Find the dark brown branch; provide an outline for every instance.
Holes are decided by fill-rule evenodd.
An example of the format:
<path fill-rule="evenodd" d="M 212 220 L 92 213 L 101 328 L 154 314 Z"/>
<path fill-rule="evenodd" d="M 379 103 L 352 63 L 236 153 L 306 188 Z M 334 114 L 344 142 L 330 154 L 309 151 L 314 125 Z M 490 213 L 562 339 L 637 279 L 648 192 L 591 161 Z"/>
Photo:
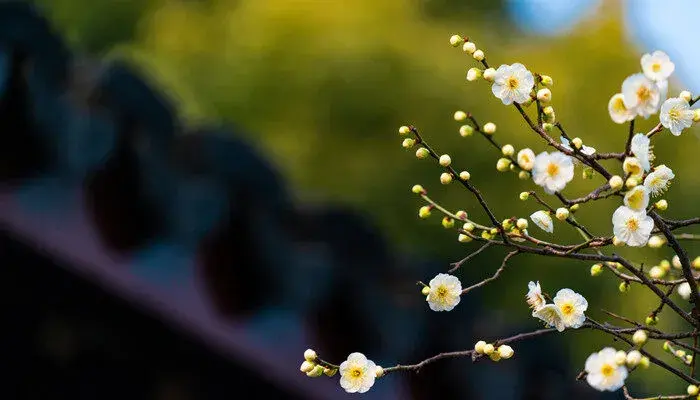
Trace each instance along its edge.
<path fill-rule="evenodd" d="M 491 246 L 491 242 L 486 242 L 486 243 L 482 245 L 479 249 L 457 262 L 451 264 L 453 267 L 447 272 L 452 273 L 458 269 L 466 262 Z"/>
<path fill-rule="evenodd" d="M 485 279 L 478 283 L 470 286 L 462 290 L 462 294 L 466 294 L 474 289 L 481 287 L 492 281 L 497 279 L 506 267 L 507 263 L 511 258 L 520 253 L 520 250 L 514 250 L 506 255 L 502 262 L 501 266 L 498 269 L 494 274 L 494 275 L 486 279 Z"/>

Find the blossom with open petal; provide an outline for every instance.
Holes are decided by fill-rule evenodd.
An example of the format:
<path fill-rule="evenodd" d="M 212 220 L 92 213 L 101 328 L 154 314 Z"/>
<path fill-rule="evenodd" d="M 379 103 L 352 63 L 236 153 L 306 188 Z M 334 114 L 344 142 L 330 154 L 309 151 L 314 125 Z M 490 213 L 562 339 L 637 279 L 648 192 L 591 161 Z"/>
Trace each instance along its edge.
<path fill-rule="evenodd" d="M 506 105 L 510 105 L 514 102 L 523 103 L 530 100 L 530 94 L 534 86 L 534 75 L 522 64 L 517 63 L 510 65 L 503 65 L 499 66 L 495 73 L 494 80 L 492 87 L 492 93 Z"/>
<path fill-rule="evenodd" d="M 680 98 L 671 98 L 666 100 L 661 107 L 660 118 L 661 123 L 664 127 L 669 129 L 673 135 L 678 136 L 681 134 L 682 130 L 691 127 L 693 123 L 694 111 L 690 109 L 689 103 L 685 100 Z"/>
<path fill-rule="evenodd" d="M 608 110 L 611 118 L 615 123 L 620 124 L 633 120 L 636 115 L 635 111 L 629 109 L 625 106 L 624 97 L 623 93 L 617 93 L 610 98 L 608 105 Z"/>
<path fill-rule="evenodd" d="M 340 385 L 347 393 L 365 393 L 372 387 L 375 381 L 377 365 L 361 353 L 356 352 L 349 355 L 346 361 L 340 364 L 339 371 L 341 376 L 340 381 Z"/>
<path fill-rule="evenodd" d="M 580 150 L 583 154 L 587 155 L 591 155 L 595 153 L 596 149 L 592 147 L 584 145 L 582 145 Z M 571 146 L 569 140 L 563 136 L 561 136 L 560 139 L 563 147 L 569 150 L 574 151 L 574 150 Z"/>
<path fill-rule="evenodd" d="M 660 90 L 656 83 L 648 78 L 644 74 L 638 73 L 628 77 L 623 81 L 622 90 L 624 104 L 626 108 L 633 111 L 637 114 L 646 118 L 657 112 L 660 104 L 661 96 Z"/>
<path fill-rule="evenodd" d="M 624 201 L 625 206 L 633 210 L 638 211 L 644 211 L 649 203 L 649 189 L 642 185 L 638 185 L 631 189 L 625 194 Z"/>
<path fill-rule="evenodd" d="M 626 206 L 619 206 L 613 214 L 612 218 L 614 235 L 620 240 L 630 246 L 635 247 L 645 246 L 651 234 L 654 224 L 652 218 L 648 216 L 644 210 L 640 211 L 636 211 Z"/>
<path fill-rule="evenodd" d="M 623 386 L 628 374 L 627 366 L 619 365 L 616 361 L 616 356 L 617 352 L 614 348 L 608 347 L 596 353 L 591 354 L 585 362 L 586 379 L 590 386 L 599 391 L 615 391 L 619 389 Z"/>
<path fill-rule="evenodd" d="M 574 173 L 574 165 L 572 159 L 564 153 L 556 152 L 551 153 L 543 152 L 535 157 L 535 162 L 532 173 L 533 181 L 538 185 L 543 187 L 548 194 L 563 190 L 567 183 L 573 179 Z"/>
<path fill-rule="evenodd" d="M 635 157 L 626 157 L 623 163 L 623 169 L 625 173 L 632 177 L 641 179 L 644 173 L 644 170 L 640 161 Z"/>
<path fill-rule="evenodd" d="M 651 150 L 650 139 L 643 133 L 638 133 L 633 136 L 631 143 L 631 150 L 634 155 L 639 161 L 644 170 L 645 171 L 649 171 L 651 166 L 650 163 L 654 158 L 654 156 Z"/>
<path fill-rule="evenodd" d="M 526 148 L 519 151 L 517 155 L 517 162 L 520 167 L 524 170 L 529 171 L 533 169 L 535 161 L 535 154 L 530 148 Z"/>
<path fill-rule="evenodd" d="M 529 306 L 534 310 L 538 309 L 545 305 L 546 301 L 541 291 L 541 287 L 539 282 L 530 281 L 528 284 L 528 292 L 526 296 L 526 300 Z"/>
<path fill-rule="evenodd" d="M 587 300 L 581 295 L 567 288 L 558 291 L 553 300 L 560 312 L 563 323 L 566 327 L 576 329 L 582 326 L 585 321 L 585 311 L 587 310 L 588 304 Z"/>
<path fill-rule="evenodd" d="M 537 211 L 530 216 L 531 220 L 541 229 L 549 233 L 553 233 L 553 221 L 551 217 L 548 212 L 541 210 Z"/>
<path fill-rule="evenodd" d="M 448 274 L 440 273 L 429 282 L 430 291 L 426 298 L 427 301 L 431 310 L 436 311 L 451 311 L 455 306 L 459 304 L 462 290 L 461 283 L 457 277 Z"/>
<path fill-rule="evenodd" d="M 564 331 L 566 327 L 563 318 L 560 308 L 553 304 L 547 304 L 532 312 L 532 316 L 537 318 L 543 321 L 548 326 L 556 328 L 560 332 Z"/>
<path fill-rule="evenodd" d="M 650 54 L 649 53 L 645 54 L 641 57 L 641 65 L 645 76 L 654 81 L 666 81 L 675 70 L 675 64 L 671 61 L 669 57 L 665 52 L 657 50 Z"/>
<path fill-rule="evenodd" d="M 651 195 L 656 196 L 663 193 L 667 189 L 670 184 L 670 180 L 676 176 L 671 169 L 664 165 L 658 165 L 652 172 L 648 174 L 644 181 L 644 186 L 648 188 Z"/>

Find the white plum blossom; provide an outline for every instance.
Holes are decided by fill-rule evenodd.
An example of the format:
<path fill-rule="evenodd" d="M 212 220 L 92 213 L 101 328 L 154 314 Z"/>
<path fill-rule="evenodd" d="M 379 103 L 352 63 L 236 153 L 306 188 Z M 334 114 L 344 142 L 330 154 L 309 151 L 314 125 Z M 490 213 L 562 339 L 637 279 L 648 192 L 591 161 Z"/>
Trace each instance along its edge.
<path fill-rule="evenodd" d="M 528 304 L 533 310 L 533 311 L 538 309 L 545 305 L 546 301 L 541 291 L 541 287 L 538 280 L 538 282 L 529 281 L 528 286 L 528 292 L 526 296 L 526 300 Z"/>
<path fill-rule="evenodd" d="M 636 211 L 626 206 L 619 206 L 613 214 L 612 218 L 614 235 L 620 240 L 629 246 L 636 247 L 645 246 L 647 243 L 654 225 L 652 218 L 648 216 L 644 210 L 640 211 Z"/>
<path fill-rule="evenodd" d="M 694 111 L 690 109 L 689 103 L 686 100 L 678 98 L 671 98 L 666 100 L 661 107 L 660 118 L 661 124 L 666 128 L 670 130 L 673 135 L 678 136 L 680 135 L 683 129 L 689 128 L 693 125 Z"/>
<path fill-rule="evenodd" d="M 517 155 L 517 162 L 520 167 L 524 170 L 529 171 L 533 169 L 535 161 L 535 154 L 530 148 L 526 148 L 519 151 Z"/>
<path fill-rule="evenodd" d="M 649 204 L 649 189 L 642 185 L 638 185 L 631 189 L 625 194 L 624 201 L 625 206 L 635 211 L 644 211 Z"/>
<path fill-rule="evenodd" d="M 514 102 L 519 103 L 524 103 L 530 99 L 530 94 L 534 86 L 534 75 L 522 64 L 516 63 L 511 65 L 503 65 L 499 66 L 495 73 L 494 80 L 492 87 L 492 93 L 506 105 L 510 105 Z"/>
<path fill-rule="evenodd" d="M 651 80 L 641 73 L 637 73 L 628 77 L 623 81 L 622 88 L 623 99 L 625 107 L 639 115 L 647 118 L 658 111 L 661 99 L 661 94 L 659 88 L 655 82 Z"/>
<path fill-rule="evenodd" d="M 532 173 L 533 181 L 538 185 L 543 187 L 546 193 L 551 194 L 563 190 L 568 182 L 572 181 L 574 174 L 574 165 L 572 159 L 564 153 L 558 152 L 549 153 L 543 152 L 536 156 Z"/>
<path fill-rule="evenodd" d="M 576 329 L 582 326 L 586 319 L 585 312 L 587 310 L 588 304 L 587 300 L 581 295 L 567 288 L 558 291 L 553 300 L 554 303 L 559 310 L 565 327 Z"/>
<path fill-rule="evenodd" d="M 433 278 L 429 283 L 430 291 L 426 298 L 427 301 L 431 310 L 436 311 L 451 311 L 455 306 L 459 304 L 462 290 L 461 283 L 457 277 L 448 274 L 440 273 Z"/>
<path fill-rule="evenodd" d="M 377 368 L 376 364 L 361 353 L 356 352 L 349 355 L 347 359 L 339 367 L 339 372 L 341 376 L 340 381 L 341 386 L 347 393 L 365 393 L 372 387 L 375 381 Z"/>
<path fill-rule="evenodd" d="M 541 210 L 533 213 L 530 217 L 531 219 L 538 227 L 546 232 L 551 233 L 553 232 L 553 221 L 551 217 L 548 212 Z"/>
<path fill-rule="evenodd" d="M 651 166 L 650 162 L 655 158 L 651 150 L 650 139 L 643 133 L 638 133 L 633 136 L 631 143 L 631 150 L 634 155 L 639 161 L 644 170 L 648 172 L 650 170 Z"/>
<path fill-rule="evenodd" d="M 657 50 L 650 54 L 644 54 L 641 58 L 641 65 L 645 76 L 654 81 L 666 81 L 675 70 L 675 64 L 671 61 L 669 57 L 665 52 Z"/>
<path fill-rule="evenodd" d="M 591 354 L 587 359 L 585 363 L 586 379 L 589 385 L 595 389 L 601 391 L 615 391 L 619 389 L 623 386 L 628 374 L 627 366 L 619 365 L 616 361 L 616 352 L 615 348 L 607 347 L 596 353 Z"/>
<path fill-rule="evenodd" d="M 580 151 L 582 153 L 586 155 L 591 155 L 595 153 L 596 149 L 592 147 L 584 145 L 582 145 Z M 563 136 L 561 136 L 560 139 L 563 147 L 569 150 L 574 151 L 574 150 L 570 144 L 569 140 Z"/>
<path fill-rule="evenodd" d="M 620 124 L 633 120 L 636 114 L 633 110 L 628 109 L 625 105 L 624 99 L 624 95 L 621 93 L 617 93 L 610 98 L 608 105 L 608 110 L 611 118 L 615 123 Z"/>
<path fill-rule="evenodd" d="M 566 327 L 562 316 L 561 311 L 555 304 L 547 304 L 532 312 L 532 316 L 537 318 L 543 321 L 547 325 L 556 328 L 560 332 L 564 331 Z"/>
<path fill-rule="evenodd" d="M 625 173 L 631 175 L 629 177 L 640 178 L 644 175 L 644 170 L 640 161 L 635 157 L 626 157 L 623 163 L 623 169 Z"/>
<path fill-rule="evenodd" d="M 658 165 L 652 172 L 648 174 L 644 181 L 644 185 L 649 191 L 652 196 L 657 196 L 661 194 L 666 191 L 670 183 L 670 180 L 676 177 L 671 169 L 664 165 Z"/>

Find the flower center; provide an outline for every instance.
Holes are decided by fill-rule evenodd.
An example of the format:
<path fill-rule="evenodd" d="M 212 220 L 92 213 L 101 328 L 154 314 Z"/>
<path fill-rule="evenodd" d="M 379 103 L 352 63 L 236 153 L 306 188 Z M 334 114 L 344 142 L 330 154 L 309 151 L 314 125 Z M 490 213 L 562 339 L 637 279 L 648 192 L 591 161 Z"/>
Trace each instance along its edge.
<path fill-rule="evenodd" d="M 362 374 L 362 369 L 358 367 L 354 368 L 350 371 L 350 376 L 354 377 L 355 378 L 359 378 Z"/>
<path fill-rule="evenodd" d="M 573 305 L 568 303 L 561 306 L 561 310 L 564 315 L 569 315 L 573 313 L 574 309 Z"/>
<path fill-rule="evenodd" d="M 624 103 L 624 102 L 623 98 L 617 98 L 613 106 L 616 112 L 623 112 L 627 111 L 627 109 Z"/>
<path fill-rule="evenodd" d="M 681 115 L 681 111 L 675 108 L 671 108 L 673 109 L 669 110 L 669 116 L 670 118 L 675 120 L 680 119 Z"/>
<path fill-rule="evenodd" d="M 636 218 L 630 218 L 627 222 L 626 224 L 628 229 L 633 232 L 637 231 L 639 227 L 639 226 L 638 222 Z"/>
<path fill-rule="evenodd" d="M 661 64 L 659 63 L 653 63 L 651 69 L 652 67 L 652 71 L 657 73 L 660 72 L 661 68 Z"/>
<path fill-rule="evenodd" d="M 511 89 L 516 89 L 519 85 L 519 80 L 515 77 L 512 76 L 507 79 L 507 86 Z"/>
<path fill-rule="evenodd" d="M 559 166 L 555 163 L 550 162 L 547 167 L 547 173 L 550 177 L 554 177 L 558 174 L 559 170 Z"/>
<path fill-rule="evenodd" d="M 629 204 L 633 207 L 630 207 L 634 209 L 639 209 L 642 204 L 643 196 L 643 192 L 640 190 L 638 190 L 629 197 L 628 200 Z"/>
<path fill-rule="evenodd" d="M 601 374 L 605 377 L 608 378 L 612 376 L 614 374 L 615 368 L 609 364 L 603 364 L 603 365 L 600 370 Z"/>
<path fill-rule="evenodd" d="M 448 289 L 444 286 L 439 286 L 436 291 L 437 296 L 441 299 L 444 299 L 448 294 Z"/>
<path fill-rule="evenodd" d="M 643 85 L 638 88 L 636 95 L 637 94 L 638 98 L 641 102 L 645 102 L 649 100 L 651 97 L 651 92 L 650 88 L 644 85 Z"/>

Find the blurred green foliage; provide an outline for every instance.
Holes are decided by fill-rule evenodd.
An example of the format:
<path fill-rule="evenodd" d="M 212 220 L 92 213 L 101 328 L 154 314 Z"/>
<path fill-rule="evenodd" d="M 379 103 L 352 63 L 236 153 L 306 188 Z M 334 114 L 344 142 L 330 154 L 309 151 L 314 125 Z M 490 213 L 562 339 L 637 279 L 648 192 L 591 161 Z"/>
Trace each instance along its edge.
<path fill-rule="evenodd" d="M 527 216 L 539 208 L 532 202 L 518 201 L 519 192 L 533 189 L 532 183 L 494 169 L 499 154 L 480 137 L 461 138 L 451 117 L 458 108 L 472 112 L 480 122 L 493 121 L 498 124 L 497 141 L 540 151 L 548 150 L 527 128 L 515 110 L 503 106 L 484 82 L 467 84 L 463 77 L 475 61 L 447 43 L 450 35 L 457 32 L 471 37 L 485 52 L 491 64 L 522 62 L 532 70 L 554 77 L 553 104 L 568 133 L 603 151 L 620 151 L 627 136 L 627 127 L 610 122 L 606 103 L 627 75 L 638 72 L 640 51 L 625 36 L 618 2 L 607 2 L 595 15 L 563 38 L 530 37 L 511 28 L 500 1 L 465 2 L 453 0 L 266 0 L 250 1 L 143 0 L 121 1 L 41 0 L 42 7 L 75 48 L 98 55 L 130 59 L 147 71 L 153 81 L 171 94 L 189 124 L 223 120 L 242 126 L 291 181 L 300 199 L 347 202 L 369 213 L 398 249 L 440 256 L 455 261 L 478 245 L 457 243 L 455 233 L 441 229 L 438 216 L 427 221 L 417 220 L 418 199 L 409 192 L 412 185 L 421 182 L 434 198 L 451 208 L 468 210 L 478 220 L 487 221 L 470 194 L 455 185 L 441 187 L 438 168 L 401 148 L 397 127 L 409 123 L 416 125 L 439 152 L 450 152 L 456 169 L 467 169 L 500 218 Z M 602 319 L 601 306 L 641 320 L 657 305 L 652 295 L 637 296 L 641 288 L 633 285 L 631 293 L 620 295 L 609 271 L 596 280 L 589 277 L 589 265 L 577 261 L 518 256 L 499 282 L 481 292 L 503 318 L 530 319 L 521 302 L 528 280 L 539 279 L 550 294 L 568 286 L 587 295 L 592 317 Z M 672 167 L 678 177 L 667 197 L 670 217 L 697 216 L 700 185 L 697 163 L 698 128 L 678 138 L 659 134 L 655 150 L 659 161 Z M 576 217 L 599 235 L 611 235 L 610 216 L 619 203 L 613 201 L 583 207 Z M 462 270 L 462 280 L 472 281 L 494 273 L 504 250 L 491 249 Z M 575 359 L 580 361 L 611 339 L 582 331 L 571 335 L 589 340 L 588 345 L 571 348 Z M 564 192 L 574 198 L 599 185 L 603 180 L 583 181 L 578 167 L 575 180 Z M 670 254 L 664 251 L 619 249 L 621 253 L 653 264 Z M 555 240 L 569 244 L 580 239 L 570 227 L 557 223 Z M 650 386 L 673 379 L 664 374 L 642 374 Z M 660 317 L 665 328 L 679 321 L 666 311 Z M 637 124 L 639 132 L 648 130 L 658 119 L 654 118 Z M 692 256 L 700 254 L 698 246 L 689 246 Z M 530 231 L 542 237 L 548 236 L 533 227 Z M 671 85 L 671 95 L 680 89 Z"/>

